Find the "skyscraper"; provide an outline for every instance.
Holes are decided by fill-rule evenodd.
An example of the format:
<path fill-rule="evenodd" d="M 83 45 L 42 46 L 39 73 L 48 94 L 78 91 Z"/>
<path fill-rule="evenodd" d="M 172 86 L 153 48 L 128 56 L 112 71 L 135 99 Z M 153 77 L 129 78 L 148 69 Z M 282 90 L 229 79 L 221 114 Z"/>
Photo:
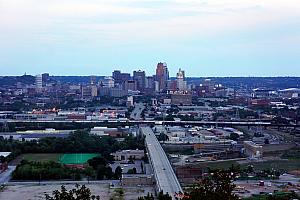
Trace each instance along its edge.
<path fill-rule="evenodd" d="M 112 76 L 115 81 L 115 83 L 120 84 L 122 83 L 121 78 L 121 71 L 120 70 L 116 70 L 112 72 Z"/>
<path fill-rule="evenodd" d="M 137 89 L 141 92 L 143 92 L 145 88 L 145 79 L 146 81 L 145 71 L 144 71 L 138 70 L 140 71 L 134 71 L 133 74 L 133 81 L 134 79 L 137 83 Z"/>
<path fill-rule="evenodd" d="M 145 88 L 150 89 L 154 89 L 155 87 L 155 76 L 148 76 L 147 78 L 146 76 Z"/>
<path fill-rule="evenodd" d="M 179 72 L 178 72 L 176 77 L 177 87 L 178 90 L 182 91 L 187 89 L 187 87 L 185 79 L 185 72 L 179 68 Z"/>
<path fill-rule="evenodd" d="M 44 84 L 46 82 L 49 81 L 49 73 L 43 73 L 42 76 L 42 80 Z"/>
<path fill-rule="evenodd" d="M 35 80 L 35 84 L 36 88 L 41 89 L 43 86 L 43 79 L 42 74 L 38 74 L 37 76 L 36 74 Z"/>
<path fill-rule="evenodd" d="M 114 72 L 113 70 L 112 76 L 115 81 L 115 83 L 120 85 L 124 83 L 125 81 L 130 80 L 131 77 L 129 73 L 123 73 L 119 70 L 115 70 Z"/>
<path fill-rule="evenodd" d="M 167 84 L 167 82 L 169 78 L 169 74 L 168 70 L 167 65 L 166 63 L 159 63 L 157 64 L 156 73 L 156 80 L 158 83 L 159 87 L 159 91 L 163 91 L 166 90 Z"/>
<path fill-rule="evenodd" d="M 106 88 L 113 88 L 115 83 L 114 79 L 112 77 L 106 76 L 108 77 L 104 77 L 104 79 L 102 81 L 102 86 Z"/>

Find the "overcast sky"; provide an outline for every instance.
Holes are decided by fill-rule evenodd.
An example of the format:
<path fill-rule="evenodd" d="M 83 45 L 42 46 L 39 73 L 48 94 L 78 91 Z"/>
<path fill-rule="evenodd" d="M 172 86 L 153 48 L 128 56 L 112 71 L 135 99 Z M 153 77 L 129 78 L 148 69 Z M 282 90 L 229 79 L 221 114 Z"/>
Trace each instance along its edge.
<path fill-rule="evenodd" d="M 146 0 L 0 0 L 0 75 L 10 75 L 35 74 L 47 72 L 53 75 L 110 75 L 113 69 L 118 69 L 129 72 L 133 70 L 143 69 L 149 74 L 154 74 L 157 62 L 167 62 L 172 77 L 180 67 L 186 71 L 187 76 L 300 76 L 300 0 Z"/>

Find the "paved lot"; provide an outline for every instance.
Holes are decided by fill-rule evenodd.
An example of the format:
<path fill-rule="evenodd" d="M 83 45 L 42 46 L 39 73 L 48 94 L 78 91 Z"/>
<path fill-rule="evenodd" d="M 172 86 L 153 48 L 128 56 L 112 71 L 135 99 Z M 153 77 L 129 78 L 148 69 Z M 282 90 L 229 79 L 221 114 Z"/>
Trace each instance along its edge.
<path fill-rule="evenodd" d="M 264 186 L 258 186 L 259 180 L 237 181 L 235 181 L 235 183 L 240 189 L 238 194 L 242 197 L 249 197 L 255 194 L 266 193 L 273 193 L 275 189 L 276 190 L 280 191 L 284 188 L 283 187 L 288 185 L 288 183 L 293 185 L 288 188 L 295 191 L 300 192 L 298 188 L 297 190 L 299 184 L 300 178 L 298 178 L 292 175 L 287 174 L 287 175 L 282 176 L 281 175 L 279 180 L 265 180 L 264 182 Z"/>
<path fill-rule="evenodd" d="M 44 200 L 45 194 L 51 194 L 53 190 L 60 189 L 60 185 L 41 185 L 35 184 L 37 185 L 23 185 L 7 186 L 4 191 L 0 193 L 0 199 L 14 200 Z M 154 193 L 153 187 L 133 188 L 123 188 L 124 194 L 121 198 L 118 192 L 119 189 L 111 188 L 110 189 L 109 184 L 90 184 L 86 186 L 90 188 L 93 195 L 99 195 L 101 198 L 101 200 L 107 200 L 112 199 L 116 200 L 120 199 L 129 200 L 136 200 L 140 196 L 144 196 L 148 193 Z M 75 186 L 72 184 L 70 185 L 66 185 L 66 188 L 69 190 Z"/>

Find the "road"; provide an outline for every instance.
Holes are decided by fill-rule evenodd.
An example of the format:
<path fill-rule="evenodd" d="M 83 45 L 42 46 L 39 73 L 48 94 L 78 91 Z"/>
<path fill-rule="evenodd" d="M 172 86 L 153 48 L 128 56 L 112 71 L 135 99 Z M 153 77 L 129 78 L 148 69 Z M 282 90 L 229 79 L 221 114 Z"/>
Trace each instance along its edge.
<path fill-rule="evenodd" d="M 140 103 L 136 103 L 138 104 L 135 104 L 135 107 L 130 116 L 130 118 L 135 120 L 139 120 L 141 119 L 141 115 L 143 111 L 145 108 L 144 104 Z"/>
<path fill-rule="evenodd" d="M 175 199 L 175 193 L 183 192 L 182 188 L 181 187 L 170 163 L 164 151 L 156 137 L 154 133 L 150 127 L 141 127 L 142 134 L 143 133 L 146 137 L 145 141 L 146 143 L 148 152 L 151 164 L 153 168 L 154 174 L 156 180 L 157 188 L 159 191 L 163 191 L 164 193 L 168 193 L 173 197 L 171 198 Z"/>
<path fill-rule="evenodd" d="M 6 183 L 10 181 L 12 172 L 15 170 L 16 166 L 9 166 L 7 170 L 4 172 L 0 174 L 0 185 Z"/>

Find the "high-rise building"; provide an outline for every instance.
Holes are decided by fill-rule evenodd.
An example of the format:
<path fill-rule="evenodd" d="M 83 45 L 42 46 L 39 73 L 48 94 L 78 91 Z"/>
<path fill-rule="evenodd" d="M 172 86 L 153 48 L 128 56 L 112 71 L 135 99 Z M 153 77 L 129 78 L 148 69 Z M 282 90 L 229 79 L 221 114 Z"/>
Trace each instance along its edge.
<path fill-rule="evenodd" d="M 145 87 L 145 79 L 146 81 L 145 71 L 138 70 L 140 71 L 134 71 L 133 74 L 133 81 L 134 79 L 137 83 L 137 90 L 142 91 L 140 92 L 144 91 Z"/>
<path fill-rule="evenodd" d="M 177 90 L 183 91 L 181 90 L 187 90 L 187 85 L 185 79 L 185 72 L 180 68 L 178 73 L 177 74 L 176 78 L 177 86 Z"/>
<path fill-rule="evenodd" d="M 128 90 L 135 91 L 137 90 L 137 82 L 134 80 L 128 80 L 124 82 L 123 87 L 125 91 L 130 91 Z"/>
<path fill-rule="evenodd" d="M 115 70 L 114 72 L 113 70 L 112 76 L 115 81 L 115 83 L 120 85 L 124 83 L 125 81 L 130 80 L 131 77 L 129 73 L 121 73 L 121 71 L 119 70 Z"/>
<path fill-rule="evenodd" d="M 42 74 L 38 74 L 37 76 L 36 74 L 35 80 L 35 84 L 36 88 L 40 89 L 43 88 L 43 79 Z"/>
<path fill-rule="evenodd" d="M 153 76 L 148 76 L 147 78 L 146 76 L 145 87 L 145 88 L 150 89 L 154 89 L 155 87 L 155 77 Z"/>
<path fill-rule="evenodd" d="M 113 88 L 115 84 L 115 82 L 113 78 L 108 76 L 106 78 L 105 76 L 103 80 L 102 81 L 102 86 L 108 88 Z"/>
<path fill-rule="evenodd" d="M 168 70 L 167 65 L 166 63 L 159 63 L 157 64 L 156 73 L 156 81 L 158 81 L 159 87 L 159 91 L 163 91 L 166 90 L 167 84 L 167 82 L 169 78 L 169 74 Z"/>
<path fill-rule="evenodd" d="M 42 80 L 44 84 L 46 82 L 49 81 L 49 73 L 43 73 L 42 76 Z"/>
<path fill-rule="evenodd" d="M 121 82 L 121 71 L 119 70 L 115 70 L 112 72 L 112 76 L 115 81 L 115 83 L 120 84 Z"/>

